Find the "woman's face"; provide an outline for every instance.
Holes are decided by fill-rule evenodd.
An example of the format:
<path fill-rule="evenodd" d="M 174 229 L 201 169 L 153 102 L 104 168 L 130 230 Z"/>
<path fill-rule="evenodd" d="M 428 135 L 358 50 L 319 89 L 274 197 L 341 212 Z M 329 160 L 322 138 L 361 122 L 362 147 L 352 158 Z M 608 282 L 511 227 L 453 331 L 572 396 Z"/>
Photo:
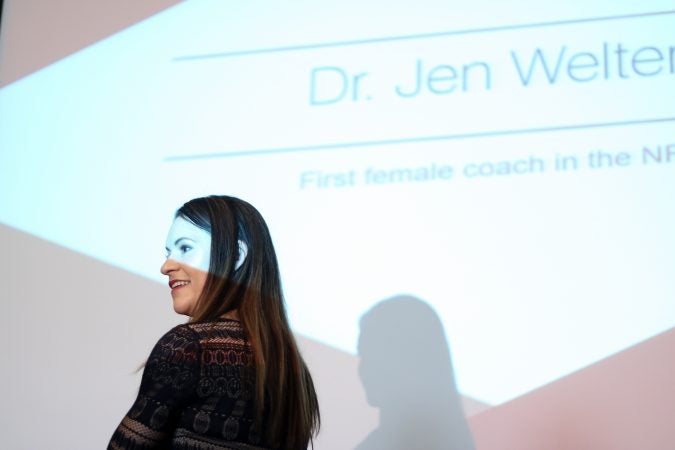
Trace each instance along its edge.
<path fill-rule="evenodd" d="M 210 233 L 196 226 L 182 217 L 176 217 L 169 231 L 166 242 L 167 259 L 161 267 L 161 273 L 168 276 L 173 300 L 173 307 L 176 313 L 187 315 L 191 314 L 204 287 L 208 274 L 210 258 L 211 238 Z"/>

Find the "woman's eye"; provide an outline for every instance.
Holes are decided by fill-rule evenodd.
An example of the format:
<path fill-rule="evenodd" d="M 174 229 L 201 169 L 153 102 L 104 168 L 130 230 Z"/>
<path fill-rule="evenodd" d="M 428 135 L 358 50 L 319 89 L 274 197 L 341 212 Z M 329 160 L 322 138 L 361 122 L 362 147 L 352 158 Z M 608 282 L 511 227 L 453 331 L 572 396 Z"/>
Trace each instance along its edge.
<path fill-rule="evenodd" d="M 182 253 L 186 253 L 188 251 L 192 249 L 192 247 L 188 245 L 181 245 L 179 248 Z"/>

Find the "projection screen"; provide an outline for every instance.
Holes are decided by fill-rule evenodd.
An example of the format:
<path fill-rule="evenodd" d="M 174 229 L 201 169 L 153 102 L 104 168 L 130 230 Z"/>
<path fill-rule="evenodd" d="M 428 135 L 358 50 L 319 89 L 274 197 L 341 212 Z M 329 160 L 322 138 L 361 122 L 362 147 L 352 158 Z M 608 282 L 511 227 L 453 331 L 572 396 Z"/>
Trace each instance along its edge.
<path fill-rule="evenodd" d="M 617 2 L 454 2 L 426 0 L 419 2 L 229 2 L 215 1 L 183 2 L 142 18 L 0 87 L 0 222 L 5 233 L 17 233 L 83 257 L 112 271 L 121 271 L 165 289 L 165 278 L 158 272 L 164 256 L 164 240 L 175 209 L 188 199 L 207 194 L 231 194 L 255 204 L 267 219 L 278 252 L 290 321 L 297 336 L 356 358 L 360 317 L 381 300 L 401 295 L 419 298 L 434 308 L 444 327 L 459 393 L 488 407 L 507 403 L 669 330 L 675 325 L 675 209 L 675 14 L 669 1 Z M 135 324 L 114 341 L 120 347 L 140 347 L 122 368 L 131 373 L 163 330 L 182 319 L 171 316 L 168 292 L 157 300 L 123 298 L 127 313 L 144 302 L 142 323 L 154 324 L 140 345 Z M 5 2 L 1 58 L 9 57 L 8 27 L 14 2 Z M 96 308 L 98 298 L 80 298 L 75 282 L 68 303 Z M 129 377 L 120 404 L 130 405 L 138 378 Z M 20 271 L 38 284 L 45 268 L 38 265 Z M 23 322 L 7 322 L 7 336 L 21 332 Z M 87 361 L 72 355 L 73 371 Z M 77 314 L 63 319 L 77 327 Z M 112 431 L 114 420 L 100 427 Z"/>

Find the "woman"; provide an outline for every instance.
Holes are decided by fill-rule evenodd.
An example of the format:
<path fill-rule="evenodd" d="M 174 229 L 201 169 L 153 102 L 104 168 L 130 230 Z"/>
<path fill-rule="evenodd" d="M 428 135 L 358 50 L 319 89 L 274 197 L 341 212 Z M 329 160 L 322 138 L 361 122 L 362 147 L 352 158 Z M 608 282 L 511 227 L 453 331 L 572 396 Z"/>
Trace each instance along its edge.
<path fill-rule="evenodd" d="M 167 258 L 160 271 L 169 277 L 174 310 L 190 317 L 188 323 L 174 328 L 159 340 L 147 361 L 137 399 L 112 436 L 108 449 L 274 449 L 305 450 L 318 431 L 320 420 L 317 398 L 309 372 L 299 352 L 286 317 L 276 256 L 266 224 L 258 211 L 247 202 L 228 196 L 210 196 L 189 201 L 177 211 L 167 239 Z"/>

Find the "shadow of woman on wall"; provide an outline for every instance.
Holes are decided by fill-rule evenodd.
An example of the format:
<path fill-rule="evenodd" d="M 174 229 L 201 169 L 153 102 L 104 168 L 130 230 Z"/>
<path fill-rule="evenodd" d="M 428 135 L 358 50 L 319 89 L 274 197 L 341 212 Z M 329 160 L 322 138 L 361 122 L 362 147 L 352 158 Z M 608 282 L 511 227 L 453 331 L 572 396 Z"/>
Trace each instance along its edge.
<path fill-rule="evenodd" d="M 474 444 L 456 387 L 449 349 L 442 324 L 436 312 L 425 302 L 410 296 L 398 296 L 379 302 L 361 317 L 358 350 L 360 358 L 359 375 L 365 390 L 368 403 L 380 410 L 380 425 L 357 446 L 355 450 L 450 450 L 474 450 Z"/>

